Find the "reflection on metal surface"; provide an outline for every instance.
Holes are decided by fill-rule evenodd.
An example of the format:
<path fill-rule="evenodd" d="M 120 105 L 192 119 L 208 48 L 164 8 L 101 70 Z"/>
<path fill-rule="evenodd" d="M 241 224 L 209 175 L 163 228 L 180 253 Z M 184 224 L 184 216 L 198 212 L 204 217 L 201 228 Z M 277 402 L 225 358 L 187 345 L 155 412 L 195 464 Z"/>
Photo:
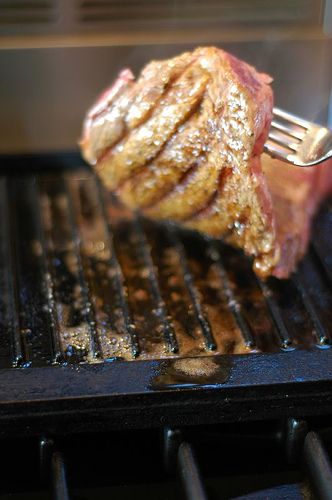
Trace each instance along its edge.
<path fill-rule="evenodd" d="M 180 388 L 189 388 L 213 386 L 217 386 L 226 382 L 229 377 L 231 368 L 231 362 L 229 358 L 220 359 L 208 358 L 189 358 L 165 361 L 160 364 L 158 372 L 151 382 L 151 387 L 158 390 Z"/>

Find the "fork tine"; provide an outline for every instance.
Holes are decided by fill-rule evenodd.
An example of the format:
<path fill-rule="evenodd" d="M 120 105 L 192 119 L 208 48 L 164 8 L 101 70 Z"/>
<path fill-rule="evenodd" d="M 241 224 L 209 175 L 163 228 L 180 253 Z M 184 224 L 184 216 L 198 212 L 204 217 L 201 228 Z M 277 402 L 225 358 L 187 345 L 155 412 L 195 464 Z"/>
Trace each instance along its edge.
<path fill-rule="evenodd" d="M 284 149 L 280 148 L 277 144 L 267 141 L 264 146 L 264 150 L 270 155 L 274 158 L 283 159 L 281 160 L 287 161 L 287 157 L 289 156 L 288 152 Z"/>
<path fill-rule="evenodd" d="M 273 114 L 289 122 L 305 129 L 308 129 L 310 126 L 310 122 L 309 122 L 298 117 L 297 116 L 290 113 L 284 111 L 278 108 L 274 108 L 273 110 Z"/>
<path fill-rule="evenodd" d="M 291 137 L 301 140 L 304 138 L 305 134 L 306 133 L 297 132 L 299 131 L 290 128 L 274 120 L 272 120 L 271 124 L 271 128 L 274 128 L 286 134 Z"/>
<path fill-rule="evenodd" d="M 298 150 L 297 149 L 297 144 L 288 142 L 288 138 L 283 136 L 279 134 L 276 134 L 272 131 L 270 131 L 269 134 L 269 139 L 276 143 L 284 148 L 294 151 Z"/>

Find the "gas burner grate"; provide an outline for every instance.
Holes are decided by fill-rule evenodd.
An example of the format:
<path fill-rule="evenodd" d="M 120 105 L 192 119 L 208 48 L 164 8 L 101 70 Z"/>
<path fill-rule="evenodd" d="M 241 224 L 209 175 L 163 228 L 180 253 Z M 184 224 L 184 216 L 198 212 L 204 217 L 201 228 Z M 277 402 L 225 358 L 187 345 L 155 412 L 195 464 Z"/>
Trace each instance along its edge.
<path fill-rule="evenodd" d="M 23 441 L 24 455 L 15 459 L 18 466 L 30 457 L 22 482 L 17 484 L 11 479 L 14 471 L 10 469 L 15 458 L 15 452 L 6 453 L 7 461 L 4 465 L 4 472 L 8 471 L 2 482 L 2 493 L 9 492 L 11 497 L 31 498 L 48 498 L 51 490 L 56 500 L 66 500 L 70 498 L 112 498 L 123 499 L 127 498 L 164 499 L 170 498 L 191 500 L 228 499 L 240 500 L 289 498 L 299 500 L 311 498 L 331 499 L 332 483 L 332 470 L 329 455 L 331 440 L 331 428 L 325 427 L 322 420 L 318 423 L 295 419 L 282 422 L 257 422 L 250 425 L 206 426 L 178 429 L 164 428 L 158 434 L 152 430 L 132 433 L 80 434 L 75 438 L 71 436 L 33 439 L 29 444 Z M 15 441 L 2 444 L 4 451 Z M 96 440 L 98 444 L 98 453 L 94 453 Z M 108 452 L 112 443 L 112 455 Z M 128 449 L 132 450 L 128 457 Z"/>

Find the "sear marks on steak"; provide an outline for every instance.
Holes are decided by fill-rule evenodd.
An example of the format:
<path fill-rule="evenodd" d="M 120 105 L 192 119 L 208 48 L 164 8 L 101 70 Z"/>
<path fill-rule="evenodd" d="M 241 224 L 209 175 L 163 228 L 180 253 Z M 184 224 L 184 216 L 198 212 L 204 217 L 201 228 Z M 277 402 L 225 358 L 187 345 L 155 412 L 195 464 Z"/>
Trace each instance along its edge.
<path fill-rule="evenodd" d="M 272 117 L 273 99 L 269 76 L 258 72 L 252 67 L 220 49 L 211 47 L 197 49 L 166 61 L 153 61 L 145 67 L 136 82 L 130 70 L 122 71 L 112 87 L 102 94 L 88 114 L 84 124 L 81 145 L 83 155 L 95 168 L 107 188 L 116 193 L 127 207 L 140 210 L 148 217 L 161 220 L 169 219 L 215 238 L 221 238 L 253 257 L 253 270 L 263 278 L 272 275 L 285 278 L 292 272 L 305 250 L 308 241 L 310 222 L 318 203 L 331 177 L 326 167 L 316 167 L 303 171 L 261 155 Z"/>

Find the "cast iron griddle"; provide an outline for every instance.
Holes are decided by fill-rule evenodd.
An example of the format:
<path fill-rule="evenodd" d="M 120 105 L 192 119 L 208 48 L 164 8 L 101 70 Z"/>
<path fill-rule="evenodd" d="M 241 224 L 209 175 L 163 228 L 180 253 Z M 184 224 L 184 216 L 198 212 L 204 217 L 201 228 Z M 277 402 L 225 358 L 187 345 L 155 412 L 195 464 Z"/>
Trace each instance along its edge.
<path fill-rule="evenodd" d="M 1 158 L 0 200 L 1 206 L 0 231 L 0 411 L 1 433 L 56 433 L 94 429 L 178 425 L 324 414 L 332 410 L 332 352 L 330 346 L 332 335 L 332 206 L 327 203 L 317 218 L 311 246 L 297 273 L 288 282 L 272 279 L 265 283 L 258 280 L 251 270 L 250 262 L 238 252 L 218 242 L 209 241 L 194 233 L 181 231 L 174 226 L 154 224 L 124 210 L 103 190 L 92 173 L 75 153 Z"/>

